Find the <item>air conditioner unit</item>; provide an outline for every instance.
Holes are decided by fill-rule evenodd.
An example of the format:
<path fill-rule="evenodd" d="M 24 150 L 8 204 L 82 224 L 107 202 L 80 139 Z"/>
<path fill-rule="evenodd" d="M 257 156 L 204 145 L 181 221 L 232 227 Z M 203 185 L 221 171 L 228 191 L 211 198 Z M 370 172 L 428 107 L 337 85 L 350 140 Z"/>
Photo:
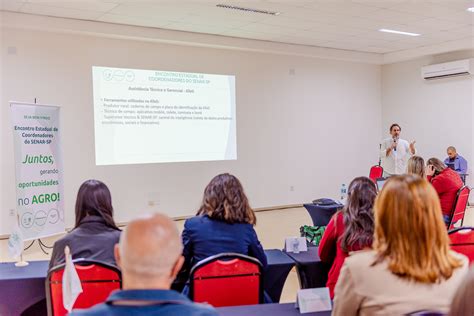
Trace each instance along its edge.
<path fill-rule="evenodd" d="M 471 74 L 474 70 L 474 64 L 473 59 L 466 59 L 444 63 L 431 65 L 422 67 L 421 72 L 423 79 L 430 80 L 463 75 L 467 75 Z"/>

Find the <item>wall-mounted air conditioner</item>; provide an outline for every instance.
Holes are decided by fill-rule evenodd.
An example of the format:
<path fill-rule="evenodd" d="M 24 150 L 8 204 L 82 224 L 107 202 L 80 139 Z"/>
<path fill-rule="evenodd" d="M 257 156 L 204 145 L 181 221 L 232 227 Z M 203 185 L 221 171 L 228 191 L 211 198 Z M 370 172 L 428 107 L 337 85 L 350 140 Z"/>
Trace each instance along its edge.
<path fill-rule="evenodd" d="M 461 60 L 444 63 L 431 65 L 422 67 L 421 72 L 423 79 L 430 80 L 456 76 L 473 74 L 472 73 L 474 70 L 474 64 L 473 59 L 465 59 Z"/>

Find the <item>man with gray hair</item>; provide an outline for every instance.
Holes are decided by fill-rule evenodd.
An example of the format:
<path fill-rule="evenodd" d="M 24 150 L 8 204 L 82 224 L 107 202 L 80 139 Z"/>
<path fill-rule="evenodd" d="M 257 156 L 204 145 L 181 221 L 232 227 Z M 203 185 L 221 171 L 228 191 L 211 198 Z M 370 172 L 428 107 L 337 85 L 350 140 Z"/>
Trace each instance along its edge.
<path fill-rule="evenodd" d="M 185 296 L 170 289 L 171 284 L 179 271 L 183 263 L 181 239 L 174 223 L 168 217 L 159 214 L 132 220 L 121 235 L 120 242 L 115 248 L 116 261 L 122 271 L 122 290 L 113 292 L 104 304 L 99 304 L 87 310 L 74 310 L 70 315 L 82 316 L 107 315 L 175 315 L 208 316 L 218 315 L 216 311 L 210 306 L 194 303 Z"/>

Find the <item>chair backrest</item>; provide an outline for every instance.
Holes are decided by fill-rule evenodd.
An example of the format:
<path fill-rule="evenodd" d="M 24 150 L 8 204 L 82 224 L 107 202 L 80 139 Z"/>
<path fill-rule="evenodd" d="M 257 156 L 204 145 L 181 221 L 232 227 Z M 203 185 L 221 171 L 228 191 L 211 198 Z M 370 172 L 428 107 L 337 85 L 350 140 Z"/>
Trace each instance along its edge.
<path fill-rule="evenodd" d="M 464 186 L 459 189 L 452 211 L 450 223 L 448 227 L 448 229 L 453 229 L 455 228 L 455 224 L 459 222 L 460 220 L 460 225 L 462 226 L 463 221 L 465 212 L 469 198 L 470 193 L 471 189 L 467 186 Z"/>
<path fill-rule="evenodd" d="M 84 291 L 78 297 L 73 308 L 88 308 L 99 303 L 105 302 L 111 292 L 121 288 L 121 271 L 115 266 L 98 261 L 81 259 L 73 261 Z M 46 280 L 46 291 L 48 316 L 60 316 L 68 314 L 63 305 L 62 284 L 62 279 L 65 267 L 64 263 L 51 269 L 48 273 Z"/>
<path fill-rule="evenodd" d="M 471 266 L 474 262 L 474 227 L 461 227 L 449 231 L 448 233 L 451 241 L 451 249 L 462 254 L 466 255 L 469 259 Z"/>
<path fill-rule="evenodd" d="M 216 307 L 226 306 L 249 305 L 263 303 L 263 281 L 262 272 L 263 268 L 261 264 L 257 259 L 237 253 L 224 253 L 210 257 L 199 262 L 193 267 L 190 273 L 190 298 L 196 302 L 206 302 Z"/>
<path fill-rule="evenodd" d="M 369 178 L 373 181 L 375 182 L 377 178 L 382 178 L 383 174 L 383 169 L 381 166 L 377 165 L 376 166 L 372 166 L 369 173 Z"/>

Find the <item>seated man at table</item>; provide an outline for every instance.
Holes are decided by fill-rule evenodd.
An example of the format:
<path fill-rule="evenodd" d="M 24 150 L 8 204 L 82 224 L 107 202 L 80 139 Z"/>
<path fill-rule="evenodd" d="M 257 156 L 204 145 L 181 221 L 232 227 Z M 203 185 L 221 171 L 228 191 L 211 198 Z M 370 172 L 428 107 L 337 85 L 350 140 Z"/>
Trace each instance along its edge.
<path fill-rule="evenodd" d="M 218 315 L 214 309 L 207 305 L 193 303 L 185 296 L 170 289 L 171 284 L 182 265 L 184 260 L 181 255 L 182 246 L 176 226 L 169 218 L 163 215 L 158 214 L 142 218 L 131 221 L 122 234 L 119 243 L 115 248 L 116 260 L 122 271 L 122 290 L 113 292 L 103 304 L 99 304 L 87 310 L 75 310 L 69 315 L 158 315 L 172 315 L 211 316 Z"/>
<path fill-rule="evenodd" d="M 450 145 L 447 149 L 447 153 L 448 157 L 444 160 L 444 163 L 449 167 L 458 173 L 462 177 L 467 174 L 468 170 L 468 164 L 465 158 L 458 154 L 456 148 Z"/>

